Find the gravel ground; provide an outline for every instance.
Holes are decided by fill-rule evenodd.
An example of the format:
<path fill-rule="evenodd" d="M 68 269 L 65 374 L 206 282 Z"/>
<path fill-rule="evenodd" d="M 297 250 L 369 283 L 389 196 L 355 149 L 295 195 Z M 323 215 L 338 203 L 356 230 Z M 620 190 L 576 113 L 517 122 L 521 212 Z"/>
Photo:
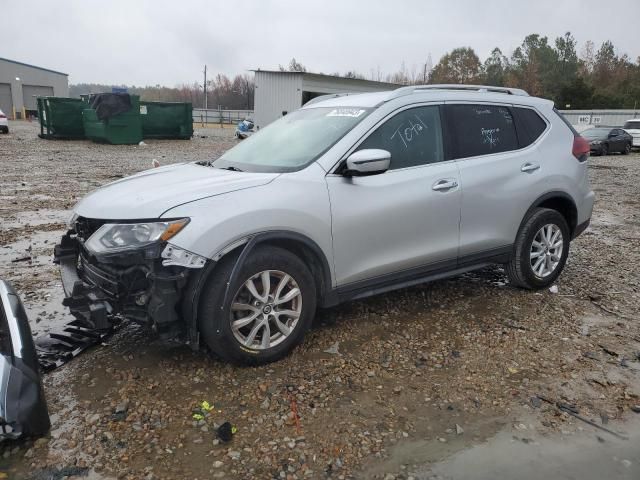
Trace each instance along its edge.
<path fill-rule="evenodd" d="M 559 293 L 522 291 L 509 287 L 499 267 L 407 289 L 319 312 L 316 324 L 301 347 L 279 363 L 257 368 L 240 368 L 225 364 L 204 351 L 194 353 L 183 345 L 158 341 L 137 326 L 125 326 L 107 344 L 87 352 L 44 378 L 53 427 L 49 438 L 0 446 L 0 470 L 15 478 L 91 478 L 154 479 L 451 478 L 440 462 L 463 450 L 505 433 L 527 446 L 530 438 L 569 442 L 612 442 L 614 437 L 539 399 L 535 395 L 576 406 L 583 417 L 614 431 L 628 430 L 635 406 L 640 404 L 640 154 L 591 158 L 591 177 L 597 200 L 591 228 L 572 244 L 569 262 L 557 285 Z M 146 146 L 108 146 L 79 141 L 47 141 L 36 138 L 36 124 L 13 122 L 10 136 L 0 136 L 0 276 L 14 283 L 25 302 L 35 334 L 45 333 L 70 319 L 60 305 L 61 287 L 51 259 L 52 247 L 63 232 L 69 208 L 89 190 L 113 180 L 150 167 L 153 159 L 165 163 L 213 158 L 234 144 L 231 129 L 201 129 L 192 141 L 148 141 Z M 637 471 L 640 451 L 628 442 L 620 461 L 622 475 Z M 228 444 L 217 440 L 215 428 L 228 421 L 238 430 Z M 204 400 L 214 406 L 201 421 L 191 417 Z M 532 449 L 530 461 L 541 458 Z"/>

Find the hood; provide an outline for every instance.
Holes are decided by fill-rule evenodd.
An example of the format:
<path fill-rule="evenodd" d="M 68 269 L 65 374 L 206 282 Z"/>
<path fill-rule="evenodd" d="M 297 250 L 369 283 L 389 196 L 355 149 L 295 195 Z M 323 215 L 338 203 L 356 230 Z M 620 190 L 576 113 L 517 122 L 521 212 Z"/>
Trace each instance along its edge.
<path fill-rule="evenodd" d="M 243 189 L 264 185 L 276 178 L 280 174 L 274 173 L 253 173 L 222 170 L 193 163 L 183 163 L 147 170 L 104 186 L 94 191 L 81 200 L 74 208 L 74 212 L 81 216 L 88 218 L 123 220 L 159 218 L 166 211 L 182 204 Z"/>

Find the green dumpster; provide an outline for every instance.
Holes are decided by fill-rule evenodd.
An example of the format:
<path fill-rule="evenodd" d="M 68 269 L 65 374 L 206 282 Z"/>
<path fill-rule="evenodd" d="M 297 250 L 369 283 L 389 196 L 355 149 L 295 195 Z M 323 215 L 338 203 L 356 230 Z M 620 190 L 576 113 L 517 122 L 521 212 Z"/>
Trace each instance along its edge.
<path fill-rule="evenodd" d="M 122 145 L 138 144 L 142 139 L 142 131 L 139 96 L 123 94 L 106 93 L 91 95 L 89 99 L 89 108 L 83 109 L 83 121 L 85 136 L 95 142 Z"/>
<path fill-rule="evenodd" d="M 82 113 L 88 104 L 77 98 L 49 97 L 38 97 L 37 102 L 38 116 L 40 124 L 40 132 L 39 137 L 49 139 L 85 139 Z"/>
<path fill-rule="evenodd" d="M 140 101 L 140 115 L 142 123 L 142 134 L 144 138 L 165 139 L 190 139 L 193 134 L 193 127 L 192 104 L 179 102 L 160 102 Z"/>

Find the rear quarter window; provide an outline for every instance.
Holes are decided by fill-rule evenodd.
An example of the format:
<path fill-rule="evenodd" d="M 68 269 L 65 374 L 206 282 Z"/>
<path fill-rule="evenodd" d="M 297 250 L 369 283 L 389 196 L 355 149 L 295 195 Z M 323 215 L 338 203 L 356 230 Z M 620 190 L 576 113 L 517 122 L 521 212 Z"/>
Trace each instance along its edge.
<path fill-rule="evenodd" d="M 512 109 L 516 120 L 516 125 L 518 133 L 519 147 L 523 148 L 528 146 L 535 142 L 542 134 L 546 130 L 547 124 L 535 110 L 529 108 L 515 107 Z"/>

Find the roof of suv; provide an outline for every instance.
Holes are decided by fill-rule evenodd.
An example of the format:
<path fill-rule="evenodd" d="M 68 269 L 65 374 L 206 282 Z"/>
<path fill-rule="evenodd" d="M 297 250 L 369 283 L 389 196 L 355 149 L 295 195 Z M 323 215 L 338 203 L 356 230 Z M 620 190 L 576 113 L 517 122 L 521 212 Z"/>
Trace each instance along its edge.
<path fill-rule="evenodd" d="M 302 108 L 329 107 L 354 107 L 371 108 L 376 107 L 388 101 L 398 98 L 405 98 L 417 101 L 467 101 L 513 103 L 529 105 L 552 104 L 550 100 L 530 96 L 522 90 L 501 87 L 458 85 L 428 85 L 426 86 L 402 87 L 397 90 L 357 94 L 333 94 L 320 96 L 306 103 Z"/>

